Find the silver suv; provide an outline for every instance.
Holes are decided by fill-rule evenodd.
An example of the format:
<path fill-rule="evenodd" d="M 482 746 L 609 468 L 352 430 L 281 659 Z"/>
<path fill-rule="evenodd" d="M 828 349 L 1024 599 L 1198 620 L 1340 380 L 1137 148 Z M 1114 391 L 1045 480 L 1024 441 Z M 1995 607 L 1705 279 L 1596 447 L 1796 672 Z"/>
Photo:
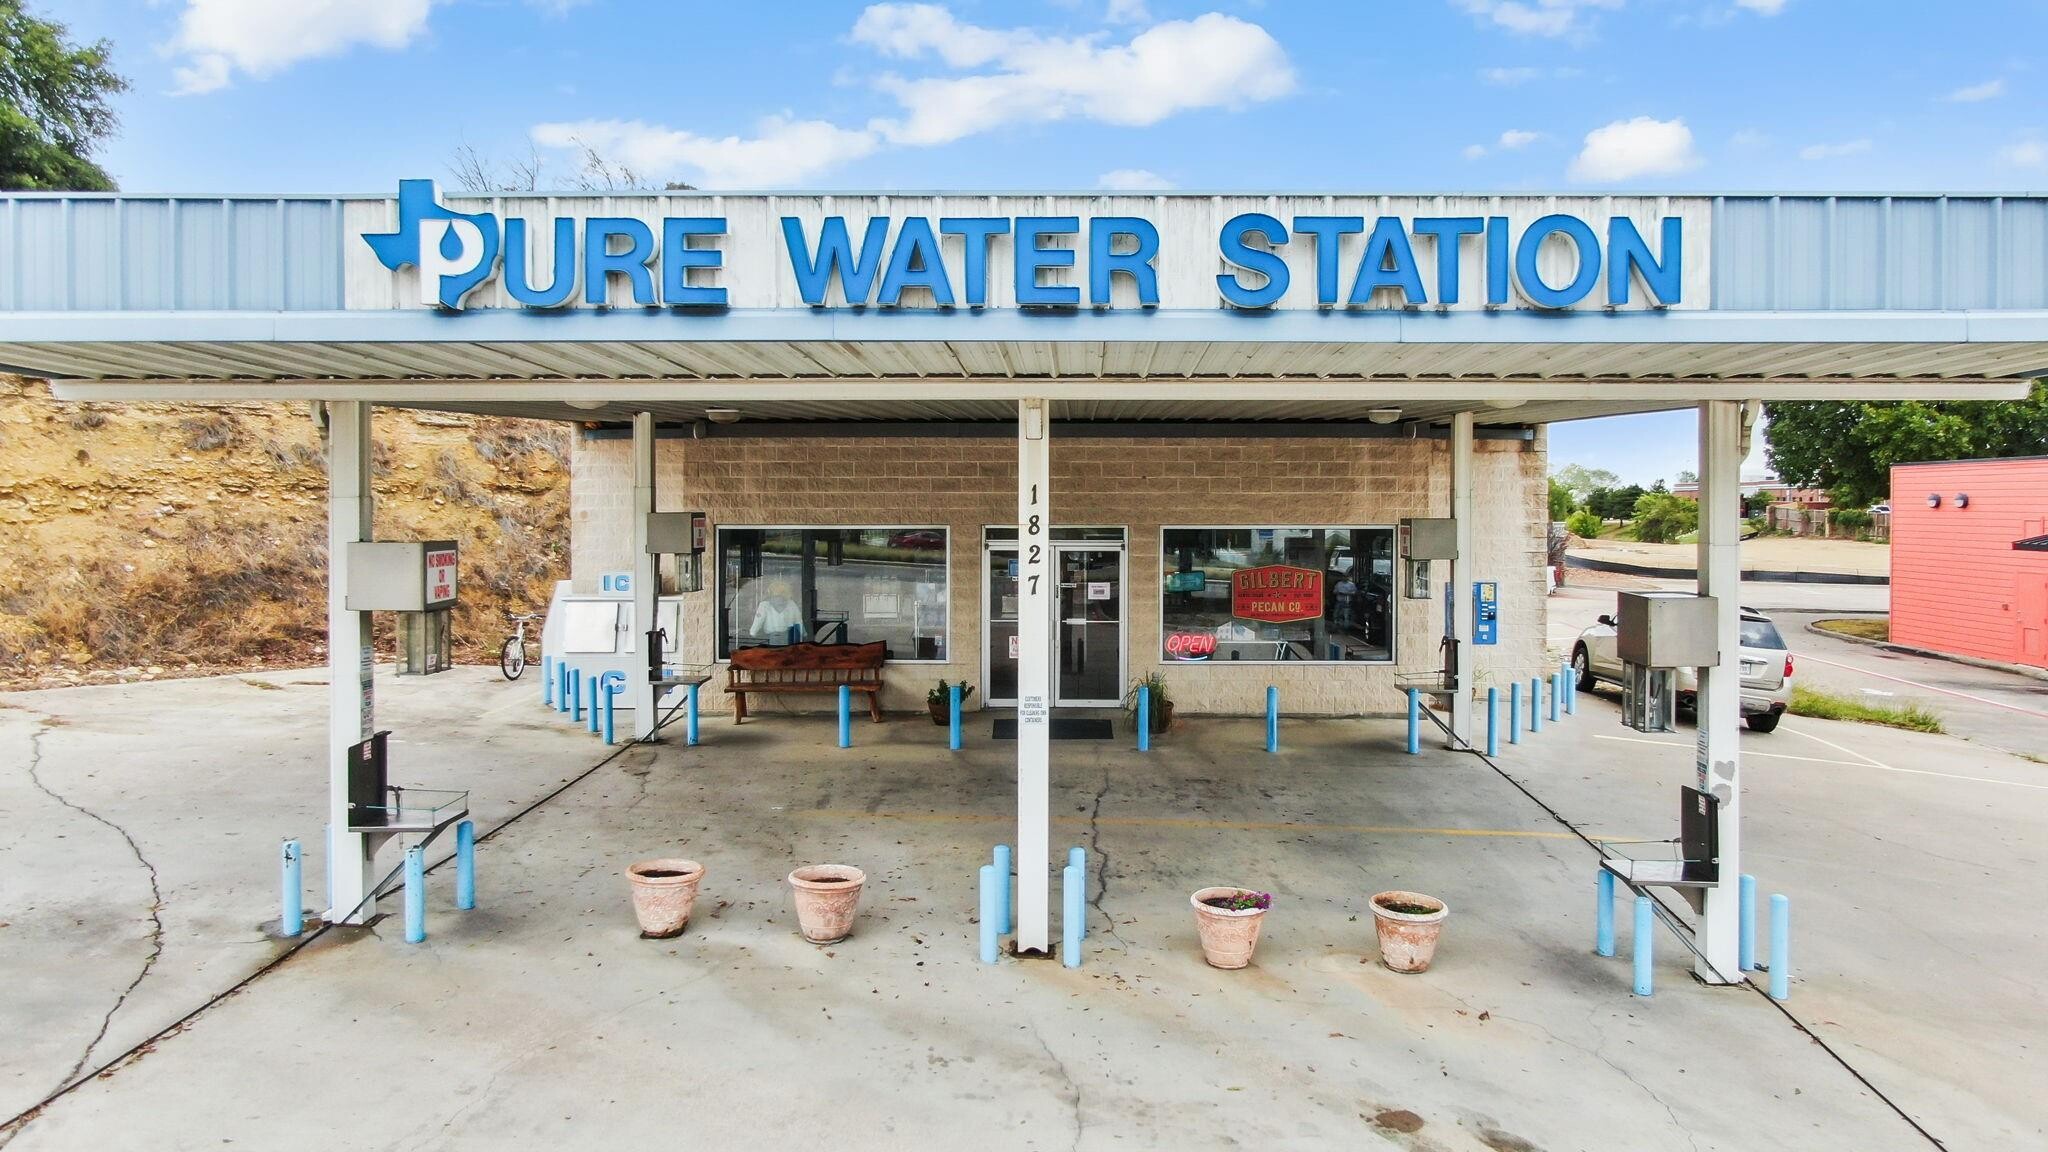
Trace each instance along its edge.
<path fill-rule="evenodd" d="M 1768 616 L 1746 606 L 1740 610 L 1741 713 L 1750 729 L 1763 734 L 1775 730 L 1788 705 L 1792 690 L 1794 661 L 1785 641 Z M 1591 691 L 1601 678 L 1618 683 L 1623 671 L 1617 652 L 1615 617 L 1602 614 L 1596 624 L 1583 631 L 1574 648 L 1571 661 L 1580 691 Z M 1678 680 L 1680 709 L 1689 711 L 1696 707 L 1697 677 L 1694 669 L 1680 669 Z"/>

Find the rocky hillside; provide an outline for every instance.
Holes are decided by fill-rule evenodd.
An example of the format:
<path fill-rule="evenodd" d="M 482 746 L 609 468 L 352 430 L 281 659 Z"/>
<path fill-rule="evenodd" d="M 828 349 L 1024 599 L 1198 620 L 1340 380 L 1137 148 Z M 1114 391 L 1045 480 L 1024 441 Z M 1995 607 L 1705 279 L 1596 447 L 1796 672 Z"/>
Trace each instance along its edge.
<path fill-rule="evenodd" d="M 324 662 L 326 488 L 323 438 L 306 405 L 73 404 L 56 401 L 42 382 L 0 375 L 0 687 L 30 687 L 182 675 L 239 668 Z M 376 533 L 384 539 L 453 538 L 462 548 L 462 596 L 454 626 L 458 660 L 494 662 L 508 609 L 544 608 L 553 582 L 567 573 L 568 429 L 565 425 L 380 409 L 375 414 Z"/>

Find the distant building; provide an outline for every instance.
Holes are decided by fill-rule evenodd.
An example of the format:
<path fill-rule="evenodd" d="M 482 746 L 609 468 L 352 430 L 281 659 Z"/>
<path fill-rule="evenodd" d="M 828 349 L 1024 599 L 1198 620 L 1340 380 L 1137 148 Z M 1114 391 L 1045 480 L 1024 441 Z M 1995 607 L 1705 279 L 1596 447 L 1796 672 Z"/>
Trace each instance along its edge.
<path fill-rule="evenodd" d="M 2009 663 L 2048 667 L 2048 457 L 1904 464 L 1893 467 L 1891 484 L 1892 530 L 1891 639 L 1903 645 Z"/>
<path fill-rule="evenodd" d="M 1744 480 L 1741 489 L 1742 498 L 1746 501 L 1759 494 L 1765 496 L 1772 505 L 1787 503 L 1807 507 L 1825 508 L 1829 506 L 1829 498 L 1824 490 L 1794 487 L 1771 477 Z M 1688 500 L 1698 500 L 1698 482 L 1679 482 L 1671 486 L 1672 494 Z"/>

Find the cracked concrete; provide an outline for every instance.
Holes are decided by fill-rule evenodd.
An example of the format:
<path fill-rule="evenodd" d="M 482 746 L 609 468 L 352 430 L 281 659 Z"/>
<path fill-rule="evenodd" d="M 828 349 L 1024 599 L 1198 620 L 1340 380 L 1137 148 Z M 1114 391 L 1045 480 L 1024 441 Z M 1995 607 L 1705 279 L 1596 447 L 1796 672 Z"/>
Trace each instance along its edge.
<path fill-rule="evenodd" d="M 1924 1146 L 1906 1125 L 1753 992 L 1698 987 L 1676 942 L 1660 938 L 1656 998 L 1630 997 L 1627 960 L 1591 956 L 1591 854 L 1472 757 L 1401 754 L 1397 722 L 1299 722 L 1269 757 L 1258 721 L 1186 719 L 1145 757 L 1119 743 L 1054 746 L 1054 843 L 1091 847 L 1090 925 L 1083 966 L 975 959 L 974 872 L 993 843 L 1011 840 L 1012 747 L 977 741 L 949 755 L 941 731 L 908 720 L 858 729 L 855 749 L 837 750 L 831 720 L 772 717 L 609 764 L 480 849 L 480 909 L 456 914 L 445 873 L 431 883 L 428 943 L 408 947 L 396 932 L 329 934 L 109 1078 L 89 1081 L 24 1128 L 8 1152 L 212 1145 L 449 1149 L 671 1143 L 680 1124 L 704 1147 L 808 1145 L 832 1115 L 843 1148 L 1322 1147 L 1510 1150 L 1627 1147 L 1630 1152 Z M 59 708 L 38 768 L 57 791 L 127 827 L 162 875 L 166 951 L 99 1045 L 103 1057 L 172 1007 L 171 989 L 219 991 L 274 950 L 274 837 L 301 824 L 325 794 L 318 738 L 277 722 L 323 705 L 263 692 L 266 730 L 237 729 L 230 685 L 177 688 L 194 714 L 191 757 L 165 760 L 166 722 L 86 700 Z M 1780 788 L 1818 785 L 1758 771 L 1749 778 L 1750 851 L 1800 902 L 1794 1010 L 1902 1093 L 1958 1148 L 2036 1144 L 2047 1109 L 2031 1100 L 2035 1003 L 1996 983 L 2001 1025 L 1970 1019 L 1977 1061 L 1946 1073 L 1918 1054 L 1957 1052 L 1952 1020 L 1919 1010 L 1981 990 L 1935 988 L 1992 944 L 2048 966 L 2007 924 L 1955 923 L 1970 957 L 1914 958 L 1926 941 L 1858 908 L 1891 904 L 1899 877 L 1814 863 L 1842 844 L 1869 841 L 1773 802 Z M 542 714 L 526 689 L 465 672 L 392 686 L 382 714 L 401 737 L 399 762 L 462 776 L 501 815 L 595 761 L 599 745 Z M 1508 758 L 1518 778 L 1599 835 L 1665 836 L 1684 754 L 1608 743 L 1612 710 L 1555 726 Z M 1269 887 L 1277 901 L 1252 968 L 1223 974 L 1200 963 L 1185 894 L 1214 880 Z M 1374 964 L 1369 894 L 1392 886 L 1430 890 L 1454 909 L 1435 968 L 1417 977 Z M 639 940 L 619 872 L 632 859 L 678 852 L 708 865 L 697 918 L 680 938 Z M 824 949 L 796 937 L 783 877 L 795 862 L 851 861 L 870 875 L 853 937 Z M 2027 884 L 2032 811 L 1978 791 L 1973 835 L 2016 852 L 2013 875 L 1972 880 L 1994 901 Z M 67 1039 L 42 1054 L 38 1084 L 63 1072 L 141 956 L 134 951 L 73 1009 L 31 1022 Z M 349 1070 L 345 1098 L 423 1101 L 420 1107 L 359 1109 L 347 1129 L 308 1128 L 304 1108 L 332 1105 L 337 1067 Z M 1840 937 L 1883 929 L 1901 984 L 1869 985 L 1870 965 L 1845 961 Z M 0 822 L 45 809 L 106 841 L 106 830 L 48 801 L 20 773 L 18 793 L 0 775 Z M 0 928 L 0 948 L 49 967 L 73 938 Z M 1866 801 L 1820 790 L 1804 802 L 1869 827 Z M 0 753 L 28 752 L 29 717 L 0 709 Z M 209 784 L 200 726 L 243 756 Z M 241 835 L 179 836 L 193 812 L 217 809 Z M 114 851 L 130 908 L 147 897 L 133 858 Z M 1899 831 L 1937 847 L 1926 806 Z M 307 743 L 289 772 L 262 753 Z"/>

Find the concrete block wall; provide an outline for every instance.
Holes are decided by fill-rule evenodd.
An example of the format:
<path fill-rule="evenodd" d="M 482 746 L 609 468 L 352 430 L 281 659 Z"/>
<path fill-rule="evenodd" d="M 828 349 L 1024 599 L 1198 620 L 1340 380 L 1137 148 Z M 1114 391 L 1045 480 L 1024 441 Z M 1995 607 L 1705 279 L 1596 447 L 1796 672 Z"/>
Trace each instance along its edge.
<path fill-rule="evenodd" d="M 1055 424 L 1050 502 L 1055 525 L 1120 526 L 1127 530 L 1129 677 L 1163 670 L 1176 706 L 1196 713 L 1262 713 L 1267 684 L 1280 687 L 1283 712 L 1297 714 L 1390 714 L 1406 706 L 1395 673 L 1437 667 L 1442 601 L 1398 601 L 1394 665 L 1161 663 L 1158 653 L 1161 526 L 1390 526 L 1403 517 L 1449 514 L 1449 452 L 1444 441 L 1392 439 L 1060 439 Z M 925 689 L 939 677 L 981 684 L 983 528 L 1013 523 L 1016 495 L 1015 443 L 1007 439 L 875 438 L 668 438 L 657 441 L 657 506 L 663 510 L 705 510 L 715 528 L 762 525 L 943 526 L 949 529 L 950 608 L 947 663 L 895 665 L 883 703 L 889 710 L 920 710 Z M 1476 650 L 1480 686 L 1547 673 L 1545 657 L 1544 450 L 1538 442 L 1480 441 L 1475 450 L 1475 575 L 1501 581 L 1504 625 L 1500 645 Z M 631 445 L 624 439 L 578 439 L 572 464 L 572 576 L 578 591 L 595 591 L 599 572 L 630 566 Z M 685 599 L 686 660 L 711 663 L 715 646 L 716 564 L 704 591 Z M 818 705 L 820 701 L 788 696 L 762 700 L 764 711 Z M 703 697 L 709 709 L 730 707 L 716 681 Z"/>

